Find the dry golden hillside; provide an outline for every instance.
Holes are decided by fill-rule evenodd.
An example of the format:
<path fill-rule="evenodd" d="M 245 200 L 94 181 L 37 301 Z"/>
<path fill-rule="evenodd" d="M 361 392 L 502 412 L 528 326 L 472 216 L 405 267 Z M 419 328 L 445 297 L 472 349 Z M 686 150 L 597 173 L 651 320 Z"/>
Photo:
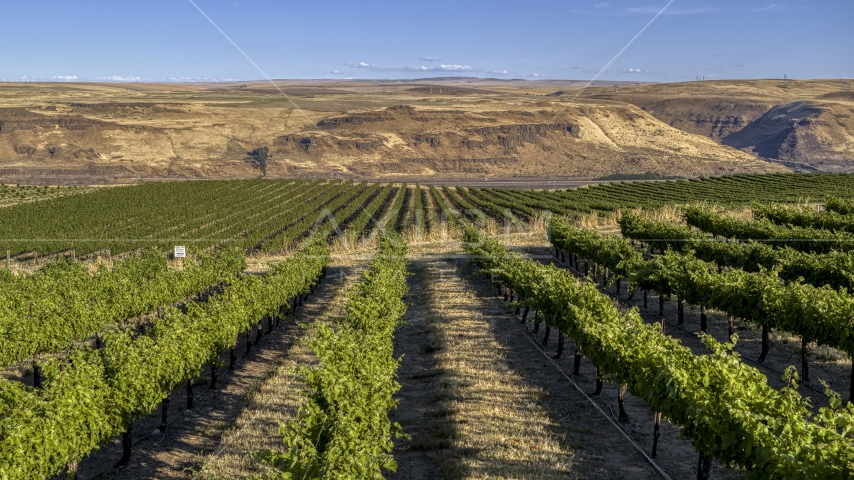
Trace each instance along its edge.
<path fill-rule="evenodd" d="M 664 122 L 682 130 L 710 137 L 727 145 L 796 167 L 829 171 L 852 171 L 854 165 L 854 80 L 757 80 L 753 81 L 716 81 L 626 86 L 617 89 L 598 87 L 589 90 L 582 97 L 625 102 L 637 105 Z"/>
<path fill-rule="evenodd" d="M 581 82 L 541 82 L 449 79 L 426 82 L 398 82 L 334 81 L 276 82 L 290 100 L 268 83 L 175 85 L 171 84 L 0 84 L 0 178 L 105 180 L 147 178 L 227 178 L 256 176 L 259 172 L 247 162 L 247 151 L 267 145 L 271 153 L 268 176 L 339 176 L 343 178 L 412 177 L 593 177 L 615 173 L 657 173 L 665 175 L 695 176 L 742 172 L 771 172 L 788 170 L 783 165 L 756 158 L 768 149 L 760 146 L 747 154 L 744 142 L 718 143 L 741 128 L 715 136 L 677 119 L 704 114 L 703 100 L 726 92 L 695 92 L 687 97 L 700 99 L 695 112 L 692 104 L 661 105 L 676 113 L 669 119 L 656 104 L 637 100 L 665 97 L 667 85 L 622 86 L 615 95 L 612 87 L 594 87 L 573 101 Z M 755 102 L 745 124 L 759 118 L 775 104 L 749 92 L 743 98 L 731 92 L 734 102 Z M 838 147 L 842 159 L 847 147 Z"/>

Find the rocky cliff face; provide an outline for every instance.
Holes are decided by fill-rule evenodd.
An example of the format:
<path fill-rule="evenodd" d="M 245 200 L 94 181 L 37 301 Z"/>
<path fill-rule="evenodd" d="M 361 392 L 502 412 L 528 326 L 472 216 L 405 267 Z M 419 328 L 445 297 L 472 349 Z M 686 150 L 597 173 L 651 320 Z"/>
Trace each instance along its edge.
<path fill-rule="evenodd" d="M 50 128 L 55 127 L 67 130 L 84 130 L 93 126 L 100 125 L 103 123 L 78 115 L 51 115 L 35 113 L 23 108 L 0 108 L 0 134 L 10 133 L 16 130 L 30 130 L 36 128 Z"/>
<path fill-rule="evenodd" d="M 694 175 L 740 171 L 785 171 L 780 165 L 760 161 L 742 152 L 721 146 L 710 140 L 671 128 L 635 107 L 589 106 L 559 110 L 494 110 L 432 109 L 398 104 L 384 109 L 330 116 L 316 123 L 317 130 L 281 136 L 275 140 L 277 158 L 291 165 L 292 173 L 318 169 L 321 165 L 338 172 L 358 176 L 409 175 L 443 175 L 526 176 L 550 175 L 571 176 L 600 175 L 615 171 L 637 173 L 656 171 Z"/>
<path fill-rule="evenodd" d="M 683 119 L 675 119 L 671 120 L 670 125 L 683 130 L 707 136 L 715 140 L 719 140 L 745 127 L 753 118 L 749 116 L 741 115 L 725 115 L 703 114 L 695 114 Z"/>
<path fill-rule="evenodd" d="M 95 160 L 102 159 L 103 144 L 101 140 L 105 132 L 127 128 L 110 122 L 91 118 L 79 114 L 58 112 L 54 105 L 40 110 L 21 108 L 0 108 L 0 155 L 4 150 L 14 152 L 16 160 L 50 161 L 57 160 Z M 150 126 L 131 129 L 134 130 L 151 130 Z"/>
<path fill-rule="evenodd" d="M 723 143 L 732 147 L 751 151 L 762 157 L 790 161 L 831 166 L 854 165 L 854 126 L 851 121 L 854 116 L 854 105 L 848 104 L 810 101 L 802 101 L 776 106 L 738 131 L 731 134 L 722 139 Z"/>
<path fill-rule="evenodd" d="M 684 131 L 706 136 L 727 145 L 797 168 L 837 171 L 849 171 L 854 168 L 854 118 L 851 113 L 854 108 L 854 92 L 848 82 L 817 81 L 811 82 L 752 81 L 748 82 L 714 82 L 653 85 L 621 89 L 619 93 L 597 93 L 594 98 L 625 101 L 636 105 L 665 123 Z M 713 90 L 717 95 L 708 95 Z"/>
<path fill-rule="evenodd" d="M 772 107 L 772 103 L 747 99 L 729 100 L 717 98 L 708 99 L 704 98 L 693 98 L 653 99 L 641 97 L 633 97 L 628 100 L 667 124 L 684 131 L 708 137 L 718 141 L 727 136 L 742 129 L 749 123 L 762 115 Z"/>

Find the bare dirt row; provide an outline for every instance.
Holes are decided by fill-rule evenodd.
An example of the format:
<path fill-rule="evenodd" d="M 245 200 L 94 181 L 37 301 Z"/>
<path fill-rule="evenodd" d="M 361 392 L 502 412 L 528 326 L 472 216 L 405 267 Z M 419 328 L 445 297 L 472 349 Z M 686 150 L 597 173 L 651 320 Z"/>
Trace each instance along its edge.
<path fill-rule="evenodd" d="M 595 368 L 586 360 L 574 382 L 596 402 L 596 406 L 563 375 L 572 373 L 574 344 L 567 340 L 562 357 L 555 362 L 543 355 L 540 345 L 544 329 L 532 336 L 533 324 L 523 325 L 487 282 L 479 279 L 458 246 L 447 245 L 443 248 L 416 252 L 411 261 L 412 276 L 409 311 L 396 339 L 396 355 L 401 355 L 399 408 L 391 414 L 413 438 L 398 441 L 394 455 L 399 464 L 398 472 L 386 478 L 663 478 L 606 415 L 617 412 L 618 387 L 606 384 L 600 396 L 591 396 L 595 388 Z M 696 477 L 697 455 L 689 441 L 679 440 L 679 428 L 664 421 L 657 463 L 670 478 Z M 653 414 L 644 402 L 627 396 L 626 407 L 630 420 L 624 424 L 625 431 L 649 454 L 653 429 Z M 744 475 L 715 466 L 714 478 L 740 478 Z M 553 356 L 558 334 L 553 331 L 548 353 Z"/>

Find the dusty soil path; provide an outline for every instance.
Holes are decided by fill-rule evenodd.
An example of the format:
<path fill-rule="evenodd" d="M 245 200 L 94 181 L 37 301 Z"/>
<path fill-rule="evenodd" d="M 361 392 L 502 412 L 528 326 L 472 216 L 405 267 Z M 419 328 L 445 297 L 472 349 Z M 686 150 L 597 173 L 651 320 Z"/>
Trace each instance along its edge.
<path fill-rule="evenodd" d="M 413 255 L 409 314 L 396 339 L 396 355 L 403 355 L 399 373 L 402 388 L 397 397 L 402 401 L 392 415 L 413 438 L 397 441 L 394 456 L 398 463 L 398 473 L 386 475 L 389 479 L 452 478 L 662 478 L 635 447 L 566 379 L 529 339 L 529 333 L 486 282 L 466 278 L 474 272 L 464 256 L 454 254 L 456 248 L 421 256 Z M 672 463 L 664 469 L 675 479 L 695 476 L 696 456 L 687 441 L 677 448 L 678 428 L 665 424 L 662 460 Z M 652 414 L 643 402 L 630 400 L 629 413 L 638 423 L 648 414 L 651 434 Z M 598 401 L 607 413 L 607 404 L 616 404 L 616 388 L 608 385 Z M 588 364 L 582 373 L 591 380 L 581 388 L 593 391 L 593 368 Z M 573 361 L 569 341 L 561 365 Z"/>
<path fill-rule="evenodd" d="M 407 328 L 420 337 L 401 345 L 404 335 L 398 338 L 398 350 L 406 359 L 416 360 L 417 351 L 433 357 L 421 365 L 428 368 L 414 374 L 411 362 L 400 371 L 403 401 L 393 415 L 413 437 L 411 441 L 401 443 L 395 455 L 400 463 L 397 478 L 436 478 L 439 472 L 445 478 L 566 478 L 573 457 L 547 413 L 539 404 L 544 392 L 527 384 L 505 359 L 503 347 L 493 333 L 492 323 L 497 321 L 490 310 L 477 301 L 475 293 L 462 281 L 454 267 L 438 256 L 412 259 L 414 303 L 408 307 Z M 436 455 L 426 456 L 419 452 L 432 451 Z"/>
<path fill-rule="evenodd" d="M 245 478 L 251 476 L 263 476 L 268 470 L 254 453 L 265 450 L 282 451 L 284 447 L 279 430 L 280 424 L 294 419 L 305 397 L 305 389 L 294 369 L 300 366 L 313 366 L 317 361 L 315 355 L 305 343 L 298 340 L 291 345 L 286 355 L 264 379 L 257 382 L 253 395 L 245 400 L 237 418 L 223 435 L 217 448 L 199 460 L 195 468 L 194 478 Z M 301 315 L 299 322 L 302 328 L 320 322 L 328 323 L 335 317 L 343 315 L 349 288 L 360 279 L 370 257 L 355 256 L 347 259 L 340 259 L 332 265 L 332 270 L 345 275 L 331 278 L 335 288 L 330 290 L 330 295 L 323 296 Z"/>
<path fill-rule="evenodd" d="M 432 329 L 428 324 L 424 309 L 423 265 L 409 261 L 408 270 L 411 275 L 408 279 L 409 292 L 403 297 L 408 307 L 401 326 L 395 331 L 394 344 L 394 357 L 401 359 L 397 373 L 401 388 L 395 396 L 400 405 L 388 415 L 392 421 L 400 423 L 405 432 L 411 436 L 411 440 L 396 440 L 393 455 L 398 464 L 397 473 L 387 473 L 387 478 L 413 480 L 442 478 L 434 451 L 448 447 L 448 440 L 433 430 L 432 417 L 430 409 L 433 403 L 431 397 L 438 389 L 436 363 L 433 353 L 439 348 L 432 336 Z"/>
<path fill-rule="evenodd" d="M 592 456 L 591 466 L 593 470 L 577 478 L 662 478 L 657 472 L 646 476 L 633 473 L 609 472 L 613 460 L 602 454 L 607 452 L 589 441 L 601 435 L 621 438 L 622 442 L 617 448 L 622 450 L 625 455 L 636 454 L 638 461 L 650 466 L 637 450 L 566 380 L 562 373 L 572 377 L 580 388 L 595 400 L 605 414 L 610 415 L 612 420 L 617 421 L 619 387 L 608 383 L 604 384 L 601 395 L 593 396 L 596 385 L 596 369 L 588 360 L 582 358 L 579 374 L 573 376 L 575 343 L 566 337 L 562 357 L 554 360 L 563 372 L 556 371 L 551 361 L 546 361 L 542 354 L 543 349 L 552 357 L 557 353 L 558 332 L 552 330 L 544 348 L 545 330 L 544 323 L 536 332 L 532 321 L 522 325 L 513 311 L 491 285 L 486 280 L 478 280 L 473 282 L 478 288 L 479 294 L 497 304 L 512 321 L 501 330 L 512 344 L 529 350 L 531 357 L 541 364 L 541 368 L 528 378 L 534 383 L 555 393 L 558 388 L 573 389 L 564 395 L 555 395 L 555 408 L 560 414 L 561 423 L 570 431 L 583 434 L 579 441 L 583 448 L 576 452 L 579 456 L 588 451 Z M 662 419 L 657 458 L 653 459 L 670 478 L 696 478 L 698 455 L 689 441 L 680 439 L 680 428 Z M 643 450 L 650 456 L 653 437 L 654 415 L 645 402 L 625 393 L 625 408 L 629 418 L 627 422 L 618 422 Z M 553 261 L 546 248 L 534 247 L 516 248 L 520 253 L 548 263 Z M 744 477 L 744 472 L 730 470 L 720 465 L 713 464 L 712 479 L 736 479 Z M 600 424 L 590 430 L 584 423 L 597 420 Z M 583 400 L 570 401 L 568 396 L 574 393 Z M 474 272 L 474 267 L 467 267 L 465 271 Z M 467 262 L 463 259 L 459 259 L 460 266 Z M 537 342 L 532 347 L 530 340 Z"/>

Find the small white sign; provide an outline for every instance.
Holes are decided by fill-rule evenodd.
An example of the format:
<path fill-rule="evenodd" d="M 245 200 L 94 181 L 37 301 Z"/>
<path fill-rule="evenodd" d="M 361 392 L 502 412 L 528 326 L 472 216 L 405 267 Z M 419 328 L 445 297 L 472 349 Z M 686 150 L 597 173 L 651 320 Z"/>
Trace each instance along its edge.
<path fill-rule="evenodd" d="M 186 258 L 186 247 L 184 246 L 175 246 L 174 249 L 174 258 Z"/>

